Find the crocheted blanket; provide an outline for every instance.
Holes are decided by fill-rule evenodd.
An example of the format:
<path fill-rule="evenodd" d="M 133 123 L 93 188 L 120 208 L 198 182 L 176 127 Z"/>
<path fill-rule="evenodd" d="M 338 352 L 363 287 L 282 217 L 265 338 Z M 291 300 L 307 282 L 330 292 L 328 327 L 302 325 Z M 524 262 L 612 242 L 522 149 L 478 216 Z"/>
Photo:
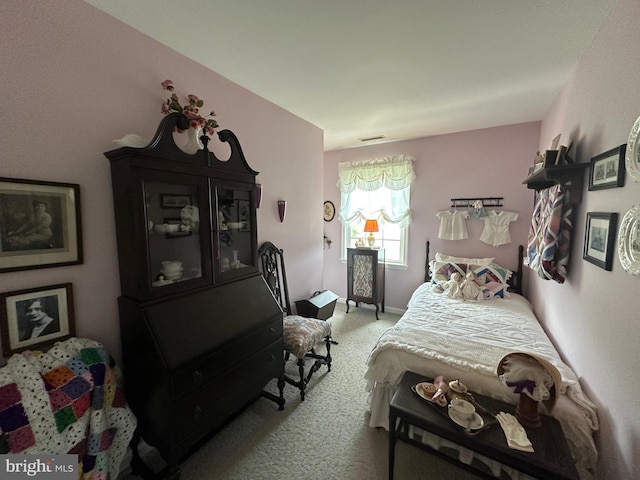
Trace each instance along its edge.
<path fill-rule="evenodd" d="M 120 383 L 120 372 L 115 362 L 100 343 L 88 339 L 72 338 L 62 342 L 57 342 L 48 352 L 26 351 L 12 356 L 5 367 L 0 368 L 0 454 L 78 454 L 79 478 L 83 480 L 102 480 L 115 479 L 136 425 L 136 420 L 126 403 Z"/>

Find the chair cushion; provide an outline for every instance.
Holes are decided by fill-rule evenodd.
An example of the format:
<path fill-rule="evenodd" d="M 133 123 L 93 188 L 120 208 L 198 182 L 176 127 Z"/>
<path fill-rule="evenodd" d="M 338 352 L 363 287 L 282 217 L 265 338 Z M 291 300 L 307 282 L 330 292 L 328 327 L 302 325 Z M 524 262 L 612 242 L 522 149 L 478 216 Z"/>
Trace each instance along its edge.
<path fill-rule="evenodd" d="M 324 338 L 331 335 L 331 326 L 330 322 L 316 319 L 303 317 L 296 315 L 284 316 L 283 323 L 283 336 L 284 350 L 293 354 L 298 358 L 301 358 L 316 345 L 324 340 Z"/>

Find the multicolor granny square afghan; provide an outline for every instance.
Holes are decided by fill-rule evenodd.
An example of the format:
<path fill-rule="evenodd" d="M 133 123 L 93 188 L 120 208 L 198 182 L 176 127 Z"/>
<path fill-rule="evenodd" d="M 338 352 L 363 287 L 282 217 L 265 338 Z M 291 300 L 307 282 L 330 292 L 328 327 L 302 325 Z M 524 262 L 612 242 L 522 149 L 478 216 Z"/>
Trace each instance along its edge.
<path fill-rule="evenodd" d="M 47 353 L 28 351 L 13 355 L 8 361 L 7 366 L 0 368 L 0 453 L 51 454 L 65 453 L 77 454 L 80 467 L 80 478 L 84 480 L 106 480 L 117 477 L 119 467 L 135 429 L 136 421 L 126 402 L 119 380 L 119 368 L 101 344 L 87 339 L 72 338 L 62 342 L 58 342 Z"/>

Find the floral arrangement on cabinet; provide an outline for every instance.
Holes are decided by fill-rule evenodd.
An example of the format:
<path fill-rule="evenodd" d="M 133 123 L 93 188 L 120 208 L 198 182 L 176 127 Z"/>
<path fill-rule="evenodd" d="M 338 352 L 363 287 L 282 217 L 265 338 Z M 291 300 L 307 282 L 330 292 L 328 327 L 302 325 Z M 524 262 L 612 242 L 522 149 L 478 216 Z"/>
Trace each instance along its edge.
<path fill-rule="evenodd" d="M 213 130 L 219 126 L 216 120 L 208 117 L 213 117 L 217 114 L 212 110 L 206 117 L 200 116 L 199 109 L 204 105 L 204 101 L 193 94 L 186 95 L 188 103 L 182 105 L 178 96 L 175 92 L 175 88 L 172 81 L 168 79 L 161 83 L 163 90 L 171 92 L 171 96 L 162 104 L 162 113 L 167 114 L 175 112 L 181 113 L 189 119 L 189 127 L 195 129 L 201 127 L 206 134 L 211 136 L 216 132 Z"/>

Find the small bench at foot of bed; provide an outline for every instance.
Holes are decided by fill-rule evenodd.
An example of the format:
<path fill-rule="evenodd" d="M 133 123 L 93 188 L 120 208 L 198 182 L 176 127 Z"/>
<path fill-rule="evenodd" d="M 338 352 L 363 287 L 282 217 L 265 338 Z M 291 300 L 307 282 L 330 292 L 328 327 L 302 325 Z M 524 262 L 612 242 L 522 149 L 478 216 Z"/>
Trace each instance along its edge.
<path fill-rule="evenodd" d="M 508 448 L 502 428 L 497 423 L 473 436 L 466 434 L 464 430 L 436 409 L 441 407 L 430 405 L 410 389 L 420 381 L 431 380 L 412 372 L 405 372 L 400 384 L 391 401 L 389 411 L 389 480 L 393 479 L 396 440 L 400 439 L 433 453 L 468 470 L 487 478 L 499 477 L 502 469 L 508 474 L 514 470 L 534 478 L 574 480 L 579 478 L 576 468 L 559 422 L 551 417 L 543 416 L 541 428 L 535 429 L 527 429 L 527 434 L 534 447 L 533 453 L 519 451 Z M 476 401 L 491 411 L 501 411 L 512 413 L 515 406 L 479 395 L 474 394 Z M 474 467 L 472 461 L 478 454 L 482 456 L 493 476 Z M 437 449 L 438 445 L 451 446 L 460 452 L 458 459 Z M 420 441 L 420 435 L 413 435 L 413 429 L 419 429 L 426 433 Z"/>

